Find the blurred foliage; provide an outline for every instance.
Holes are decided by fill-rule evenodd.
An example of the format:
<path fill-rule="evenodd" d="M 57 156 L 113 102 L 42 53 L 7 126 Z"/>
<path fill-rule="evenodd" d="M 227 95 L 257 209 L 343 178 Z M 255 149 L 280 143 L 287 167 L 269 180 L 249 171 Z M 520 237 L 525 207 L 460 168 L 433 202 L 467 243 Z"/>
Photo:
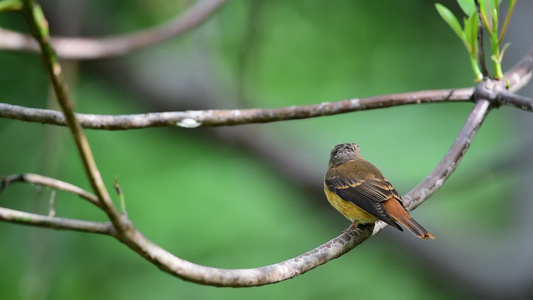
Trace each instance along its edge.
<path fill-rule="evenodd" d="M 175 61 L 195 60 L 191 53 L 199 50 L 211 64 L 217 91 L 223 90 L 227 98 L 240 100 L 247 107 L 271 107 L 307 104 L 415 90 L 472 86 L 468 59 L 454 35 L 441 20 L 431 2 L 421 0 L 388 2 L 374 1 L 235 1 L 228 3 L 214 18 L 182 39 L 147 48 L 125 59 L 135 72 L 146 74 L 146 66 L 174 65 Z M 511 132 L 509 116 L 504 109 L 489 116 L 458 170 L 435 196 L 413 214 L 438 240 L 426 242 L 390 228 L 343 257 L 289 281 L 258 288 L 242 289 L 221 289 L 188 283 L 163 273 L 111 238 L 74 232 L 56 231 L 0 223 L 0 287 L 3 299 L 143 299 L 282 299 L 366 298 L 431 299 L 469 298 L 458 283 L 443 282 L 437 272 L 389 237 L 394 234 L 411 243 L 453 243 L 456 233 L 468 224 L 480 231 L 496 227 L 489 221 L 506 213 L 498 199 L 511 189 L 512 178 L 498 182 L 492 162 L 519 142 Z M 283 178 L 283 170 L 274 169 L 247 149 L 223 144 L 212 135 L 213 129 L 154 128 L 119 132 L 87 131 L 97 163 L 111 192 L 115 176 L 124 190 L 130 218 L 146 236 L 180 257 L 204 265 L 227 268 L 249 268 L 275 263 L 301 254 L 333 238 L 350 224 L 327 205 L 322 193 L 309 200 L 309 194 Z M 290 154 L 322 177 L 331 147 L 340 142 L 358 142 L 365 157 L 377 165 L 403 194 L 423 180 L 450 147 L 473 104 L 432 104 L 390 108 L 328 117 L 260 125 Z M 89 188 L 67 129 L 1 119 L 0 124 L 0 176 L 25 172 L 41 173 Z M 100 35 L 134 31 L 162 22 L 192 5 L 193 1 L 109 1 L 86 1 L 83 34 Z M 0 94 L 2 102 L 38 108 L 47 107 L 50 97 L 43 68 L 36 55 L 0 52 Z M 83 62 L 77 84 L 72 87 L 78 112 L 120 114 L 146 112 L 151 102 L 101 77 L 88 62 Z M 0 206 L 44 212 L 51 192 L 46 188 L 37 193 L 29 184 L 16 184 L 0 194 Z M 73 196 L 58 191 L 55 206 L 59 216 L 105 221 L 104 214 Z M 15 14 L 1 14 L 0 25 L 25 31 L 23 19 Z M 155 81 L 181 80 L 153 70 Z M 51 15 L 57 3 L 45 0 L 46 9 Z M 260 5 L 252 21 L 249 16 L 255 5 Z M 458 9 L 453 1 L 441 1 L 448 7 Z M 223 101 L 214 103 L 212 108 L 229 106 Z M 480 200 L 486 201 L 482 210 L 478 205 Z M 323 183 L 316 181 L 318 192 Z M 198 75 L 195 80 L 208 80 Z"/>

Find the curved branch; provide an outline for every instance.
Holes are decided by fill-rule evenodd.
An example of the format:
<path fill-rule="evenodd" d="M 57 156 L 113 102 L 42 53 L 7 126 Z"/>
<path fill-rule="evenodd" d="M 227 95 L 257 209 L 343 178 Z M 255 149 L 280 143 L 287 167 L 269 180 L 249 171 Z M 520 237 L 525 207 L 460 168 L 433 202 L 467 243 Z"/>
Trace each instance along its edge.
<path fill-rule="evenodd" d="M 41 185 L 64 191 L 75 194 L 88 201 L 100 208 L 102 207 L 97 197 L 84 190 L 79 187 L 63 181 L 48 177 L 36 174 L 28 173 L 23 174 L 19 174 L 11 175 L 1 178 L 0 183 L 0 193 L 8 186 L 13 183 L 18 182 L 26 182 L 38 185 Z"/>
<path fill-rule="evenodd" d="M 97 59 L 118 56 L 179 36 L 197 27 L 207 20 L 222 7 L 221 6 L 229 0 L 206 0 L 201 1 L 185 13 L 166 23 L 156 27 L 130 34 L 95 39 L 83 38 L 74 38 L 56 37 L 52 38 L 52 44 L 56 51 L 58 56 L 64 59 Z M 0 28 L 0 49 L 17 51 L 38 52 L 40 47 L 31 36 Z"/>
<path fill-rule="evenodd" d="M 212 286 L 229 287 L 247 287 L 267 285 L 290 279 L 313 269 L 348 252 L 371 236 L 373 226 L 368 226 L 363 228 L 346 232 L 322 245 L 297 257 L 264 267 L 245 269 L 223 269 L 203 266 L 178 258 L 152 242 L 137 232 L 126 241 L 121 241 L 136 252 L 165 272 L 178 277 L 184 280 Z"/>
<path fill-rule="evenodd" d="M 440 188 L 443 184 L 455 170 L 458 167 L 459 163 L 471 144 L 472 141 L 489 112 L 490 102 L 484 99 L 477 101 L 456 139 L 451 147 L 433 171 L 418 185 L 404 196 L 405 204 L 410 210 L 413 210 Z"/>
<path fill-rule="evenodd" d="M 110 235 L 114 235 L 115 231 L 111 223 L 107 222 L 96 222 L 63 218 L 53 217 L 30 213 L 0 207 L 0 220 L 20 224 L 57 229 L 78 231 Z"/>
<path fill-rule="evenodd" d="M 253 269 L 217 269 L 194 264 L 174 256 L 145 238 L 136 230 L 121 240 L 125 244 L 164 271 L 186 280 L 208 285 L 220 286 L 243 287 L 265 285 L 289 279 L 315 268 L 330 260 L 341 256 L 363 242 L 371 236 L 376 234 L 384 228 L 386 224 L 378 221 L 375 226 L 359 227 L 355 230 L 346 232 L 313 250 L 295 258 L 269 266 Z M 489 101 L 483 99 L 477 101 L 473 109 L 452 146 L 441 161 L 425 180 L 404 196 L 407 210 L 413 210 L 437 191 L 457 167 L 461 159 L 467 150 L 483 121 L 487 115 L 490 107 Z"/>
<path fill-rule="evenodd" d="M 203 126 L 223 126 L 273 122 L 326 116 L 350 112 L 403 105 L 438 102 L 464 102 L 469 101 L 473 93 L 472 87 L 463 89 L 433 90 L 385 95 L 366 98 L 347 100 L 302 106 L 293 106 L 280 108 L 264 109 L 207 110 L 153 113 L 113 116 L 109 115 L 75 114 L 83 128 L 95 129 L 118 130 L 138 129 L 150 127 L 173 126 L 192 128 Z M 0 117 L 32 122 L 65 126 L 66 122 L 62 113 L 54 110 L 38 109 L 0 103 Z"/>
<path fill-rule="evenodd" d="M 275 264 L 259 268 L 243 269 L 220 269 L 195 264 L 177 257 L 150 241 L 139 232 L 125 215 L 120 215 L 121 230 L 110 234 L 165 272 L 186 280 L 208 285 L 218 286 L 245 287 L 265 285 L 289 279 L 313 269 L 348 252 L 385 227 L 381 221 L 374 226 L 359 227 L 354 230 L 346 232 L 324 244 L 312 250 L 297 257 Z M 437 166 L 424 181 L 404 196 L 406 207 L 410 210 L 414 209 L 440 188 L 445 181 L 454 171 L 478 130 L 489 110 L 490 106 L 489 101 L 482 99 L 477 101 L 474 107 L 451 148 Z M 10 217 L 9 221 L 31 225 L 44 226 L 57 226 L 53 228 L 81 230 L 80 223 L 69 224 L 69 228 L 53 218 L 18 212 L 19 219 Z M 6 212 L 5 208 L 4 211 L 0 210 L 0 219 L 6 219 L 1 213 Z M 111 230 L 112 226 L 108 223 L 104 230 Z M 31 222 L 27 220 L 28 215 L 33 218 Z M 81 228 L 92 228 L 87 226 Z"/>
<path fill-rule="evenodd" d="M 111 223 L 101 223 L 53 217 L 18 211 L 0 207 L 0 220 L 19 224 L 96 233 L 111 235 L 127 245 L 146 259 L 165 271 L 186 280 L 216 286 L 233 286 L 238 287 L 263 285 L 277 282 L 295 277 L 346 253 L 371 235 L 371 226 L 358 230 L 347 232 L 310 251 L 299 256 L 273 265 L 250 269 L 220 269 L 195 264 L 177 257 L 145 238 L 139 231 L 135 229 L 126 215 L 122 216 L 121 224 L 129 224 L 127 232 L 117 232 Z M 3 179 L 0 188 L 0 192 L 11 183 L 19 181 L 24 181 L 37 184 L 41 184 L 68 191 L 91 198 L 96 197 L 71 184 L 50 178 L 34 174 L 9 175 Z"/>

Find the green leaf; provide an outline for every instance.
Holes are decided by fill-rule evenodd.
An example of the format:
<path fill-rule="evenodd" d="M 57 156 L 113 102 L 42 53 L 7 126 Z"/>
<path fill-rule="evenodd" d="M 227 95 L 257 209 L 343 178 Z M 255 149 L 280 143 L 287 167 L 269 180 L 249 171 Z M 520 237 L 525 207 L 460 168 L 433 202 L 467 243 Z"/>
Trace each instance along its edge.
<path fill-rule="evenodd" d="M 501 0 L 490 0 L 490 6 L 491 12 L 493 15 L 493 19 L 494 25 L 493 23 L 494 28 L 497 28 L 499 15 L 498 16 L 499 10 L 499 6 L 501 2 Z M 498 31 L 496 30 L 495 30 L 493 31 Z"/>
<path fill-rule="evenodd" d="M 477 11 L 476 9 L 475 0 L 457 0 L 458 3 L 461 8 L 466 15 L 470 17 L 473 14 Z"/>
<path fill-rule="evenodd" d="M 499 10 L 499 6 L 502 0 L 476 0 L 480 2 L 480 8 L 485 14 L 488 20 L 492 18 L 495 11 L 496 11 L 496 14 Z"/>
<path fill-rule="evenodd" d="M 491 5 L 491 9 L 494 10 L 494 9 L 498 9 L 498 8 L 500 5 L 502 1 L 503 0 L 489 0 Z"/>
<path fill-rule="evenodd" d="M 19 0 L 3 0 L 5 1 L 0 1 L 0 12 L 9 11 L 14 11 L 21 10 L 23 7 L 23 2 Z"/>
<path fill-rule="evenodd" d="M 506 43 L 502 48 L 501 52 L 500 53 L 499 62 L 501 63 L 505 52 L 506 50 L 510 45 L 510 43 Z"/>
<path fill-rule="evenodd" d="M 452 29 L 457 35 L 465 44 L 467 43 L 465 37 L 464 33 L 461 26 L 459 22 L 452 12 L 444 6 L 436 2 L 435 6 L 438 12 L 444 20 Z"/>
<path fill-rule="evenodd" d="M 477 57 L 478 35 L 479 28 L 478 26 L 479 22 L 479 18 L 477 12 L 474 12 L 469 18 L 464 21 L 465 25 L 464 32 L 467 43 L 470 47 L 469 52 L 475 57 Z"/>

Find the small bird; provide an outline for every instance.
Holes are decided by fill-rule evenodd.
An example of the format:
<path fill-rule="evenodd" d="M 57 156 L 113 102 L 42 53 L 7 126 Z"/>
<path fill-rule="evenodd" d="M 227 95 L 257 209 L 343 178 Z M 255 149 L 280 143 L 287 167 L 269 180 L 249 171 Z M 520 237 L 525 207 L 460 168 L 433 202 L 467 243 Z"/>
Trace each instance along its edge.
<path fill-rule="evenodd" d="M 395 222 L 397 221 L 418 237 L 426 240 L 436 238 L 409 215 L 403 204 L 402 199 L 388 180 L 384 178 L 380 170 L 361 156 L 359 146 L 353 143 L 338 144 L 332 149 L 327 172 L 325 176 L 324 189 L 328 202 L 353 223 L 349 229 L 354 229 L 357 224 L 364 224 L 373 223 L 380 220 L 402 231 L 404 230 Z"/>

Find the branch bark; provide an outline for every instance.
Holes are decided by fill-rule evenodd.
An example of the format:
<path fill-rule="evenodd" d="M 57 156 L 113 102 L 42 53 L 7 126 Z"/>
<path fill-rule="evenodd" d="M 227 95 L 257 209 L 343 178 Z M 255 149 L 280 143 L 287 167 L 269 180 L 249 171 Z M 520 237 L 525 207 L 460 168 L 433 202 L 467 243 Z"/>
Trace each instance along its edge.
<path fill-rule="evenodd" d="M 2 179 L 0 185 L 0 193 L 7 187 L 13 183 L 18 182 L 26 182 L 31 183 L 36 185 L 40 185 L 47 186 L 52 188 L 62 190 L 71 193 L 75 194 L 95 205 L 100 208 L 102 207 L 97 197 L 84 190 L 79 187 L 63 181 L 48 177 L 36 174 L 28 173 L 23 174 L 19 174 L 7 176 Z"/>
<path fill-rule="evenodd" d="M 108 115 L 76 114 L 77 119 L 83 128 L 113 130 L 124 130 L 166 126 L 178 126 L 188 128 L 215 126 L 227 126 L 292 120 L 333 115 L 344 113 L 403 105 L 442 102 L 463 102 L 470 101 L 473 91 L 472 87 L 463 89 L 433 90 L 394 94 L 332 102 L 324 102 L 319 104 L 268 109 L 204 110 L 152 113 L 114 116 Z M 30 108 L 0 103 L 0 117 L 47 124 L 66 126 L 67 124 L 62 113 L 52 110 Z"/>
<path fill-rule="evenodd" d="M 0 207 L 0 220 L 3 221 L 21 224 L 55 229 L 79 231 L 91 233 L 95 233 L 109 235 L 114 235 L 115 230 L 110 222 L 94 222 L 88 221 L 54 217 L 47 216 L 36 214 Z"/>
<path fill-rule="evenodd" d="M 502 104 L 510 106 L 530 112 L 533 112 L 533 99 L 523 96 L 504 92 L 499 94 L 497 101 Z"/>
<path fill-rule="evenodd" d="M 172 38 L 179 37 L 202 24 L 217 12 L 228 0 L 205 0 L 199 2 L 185 13 L 179 16 L 165 24 L 149 29 L 130 34 L 99 38 L 92 39 L 88 38 L 76 38 L 52 37 L 52 43 L 59 57 L 63 59 L 73 59 L 78 60 L 99 59 L 120 56 L 148 46 L 154 45 Z M 16 51 L 35 52 L 39 52 L 39 46 L 31 36 L 0 28 L 0 49 Z"/>

